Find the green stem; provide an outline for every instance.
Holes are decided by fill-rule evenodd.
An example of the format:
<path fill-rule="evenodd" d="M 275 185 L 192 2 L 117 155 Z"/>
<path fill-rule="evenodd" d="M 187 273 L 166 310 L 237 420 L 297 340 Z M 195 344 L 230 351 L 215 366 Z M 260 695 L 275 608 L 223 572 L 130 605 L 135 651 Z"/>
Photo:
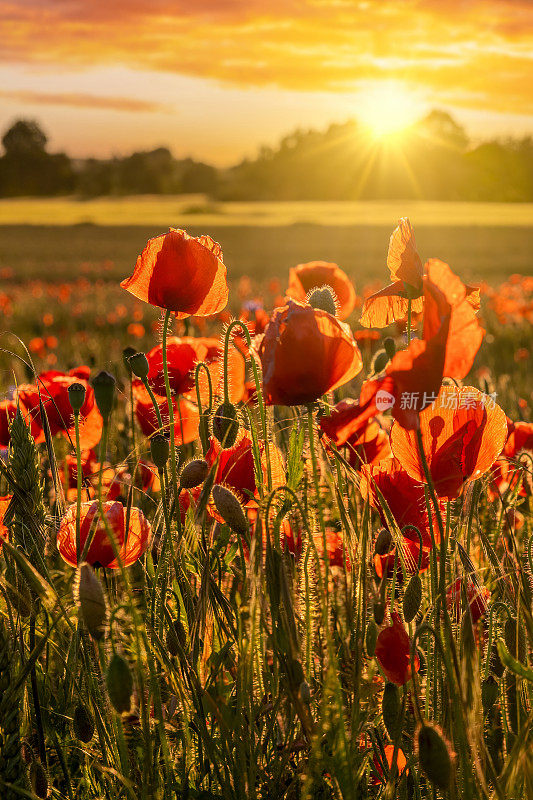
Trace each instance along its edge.
<path fill-rule="evenodd" d="M 307 404 L 307 424 L 312 466 L 314 485 L 316 496 L 317 508 L 323 542 L 323 555 L 325 567 L 326 578 L 329 572 L 329 559 L 327 549 L 327 543 L 326 530 L 321 496 L 320 494 L 319 471 L 315 445 L 315 439 L 314 422 L 312 404 Z"/>
<path fill-rule="evenodd" d="M 251 353 L 252 349 L 252 343 L 249 331 L 244 322 L 235 318 L 228 326 L 225 334 L 224 349 L 224 395 L 225 403 L 229 401 L 228 367 L 229 349 L 229 344 L 232 332 L 238 325 L 241 329 L 247 344 L 250 354 L 250 360 L 256 388 L 256 394 L 262 429 L 263 437 L 265 448 L 265 455 L 267 471 L 267 488 L 270 492 L 272 488 L 272 473 L 268 434 L 266 413 L 259 373 L 256 360 Z"/>
<path fill-rule="evenodd" d="M 165 312 L 163 330 L 162 353 L 164 376 L 169 417 L 171 474 L 174 499 L 176 506 L 178 517 L 179 515 L 178 492 L 177 469 L 177 464 L 175 440 L 175 425 L 173 405 L 173 401 L 170 386 L 167 357 L 167 347 L 168 331 L 170 320 L 171 312 L 168 308 Z"/>
<path fill-rule="evenodd" d="M 412 329 L 412 300 L 408 298 L 407 319 L 407 345 L 409 345 L 411 341 Z"/>
<path fill-rule="evenodd" d="M 80 444 L 79 421 L 79 411 L 74 413 L 76 451 L 77 465 L 77 500 L 76 523 L 76 555 L 77 563 L 79 566 L 81 551 L 81 505 L 82 483 L 82 469 Z"/>

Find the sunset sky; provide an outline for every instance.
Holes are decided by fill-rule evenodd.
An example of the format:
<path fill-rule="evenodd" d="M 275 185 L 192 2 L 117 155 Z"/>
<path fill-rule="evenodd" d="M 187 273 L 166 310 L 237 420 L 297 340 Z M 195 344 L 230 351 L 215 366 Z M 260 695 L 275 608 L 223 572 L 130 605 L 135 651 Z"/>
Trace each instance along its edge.
<path fill-rule="evenodd" d="M 50 138 L 50 150 L 63 149 L 76 156 L 121 154 L 162 145 L 169 146 L 178 158 L 187 155 L 225 165 L 255 153 L 260 144 L 272 144 L 297 126 L 322 128 L 355 116 L 371 126 L 387 125 L 393 117 L 408 124 L 435 106 L 450 111 L 473 138 L 533 132 L 533 0 L 240 0 L 0 0 L 0 130 L 19 117 L 37 118 Z"/>

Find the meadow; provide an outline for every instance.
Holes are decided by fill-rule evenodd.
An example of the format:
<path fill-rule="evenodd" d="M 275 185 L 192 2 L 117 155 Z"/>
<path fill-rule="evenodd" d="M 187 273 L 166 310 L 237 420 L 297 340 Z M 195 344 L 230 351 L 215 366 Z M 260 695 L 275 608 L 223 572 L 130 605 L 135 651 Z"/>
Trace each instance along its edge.
<path fill-rule="evenodd" d="M 223 204 L 214 208 L 199 198 L 0 202 L 1 409 L 0 413 L 0 797 L 59 800 L 339 800 L 522 800 L 533 795 L 533 538 L 531 524 L 533 457 L 531 350 L 533 207 L 472 204 Z M 168 234 L 144 252 L 146 241 L 171 225 L 218 241 Z M 403 221 L 388 244 L 398 212 L 411 214 L 416 233 Z M 318 258 L 341 266 L 290 269 Z"/>

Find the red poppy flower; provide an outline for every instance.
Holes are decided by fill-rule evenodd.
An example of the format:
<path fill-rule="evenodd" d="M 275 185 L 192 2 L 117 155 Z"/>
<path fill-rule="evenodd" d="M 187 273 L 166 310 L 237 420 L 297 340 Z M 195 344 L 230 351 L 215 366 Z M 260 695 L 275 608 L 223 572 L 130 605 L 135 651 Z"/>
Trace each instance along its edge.
<path fill-rule="evenodd" d="M 365 299 L 360 324 L 366 327 L 384 327 L 407 317 L 409 300 L 411 300 L 412 314 L 419 314 L 425 305 L 423 279 L 428 272 L 433 259 L 427 262 L 424 268 L 416 248 L 414 232 L 408 218 L 402 218 L 391 236 L 387 260 L 393 282 Z M 465 285 L 465 296 L 473 309 L 478 311 L 480 303 L 479 289 Z"/>
<path fill-rule="evenodd" d="M 516 459 L 520 457 L 520 453 L 527 452 L 533 454 L 533 423 L 521 422 L 515 423 L 508 418 L 508 437 L 502 452 L 491 471 L 491 486 L 489 486 L 489 495 L 493 500 L 501 493 L 514 489 L 518 480 L 522 477 L 529 478 L 522 481 L 519 491 L 519 496 L 523 498 L 531 491 L 531 481 L 523 467 L 516 463 Z"/>
<path fill-rule="evenodd" d="M 349 463 L 355 470 L 359 470 L 363 464 L 373 465 L 390 458 L 392 454 L 390 446 L 388 433 L 376 422 L 371 422 L 366 428 L 361 435 L 355 435 L 350 437 L 346 443 L 347 459 Z"/>
<path fill-rule="evenodd" d="M 202 337 L 169 337 L 167 343 L 167 360 L 171 392 L 175 395 L 188 395 L 192 400 L 196 400 L 195 379 L 195 370 L 197 363 L 204 362 L 208 367 L 211 377 L 213 393 L 221 395 L 223 387 L 223 348 L 219 339 Z M 245 363 L 241 353 L 231 344 L 229 351 L 228 363 L 230 400 L 234 403 L 240 402 L 244 394 Z M 161 397 L 166 397 L 166 390 L 164 376 L 162 344 L 159 344 L 147 353 L 147 357 L 149 365 L 148 382 L 155 394 Z M 202 402 L 208 403 L 208 392 L 207 377 L 202 369 L 199 381 Z"/>
<path fill-rule="evenodd" d="M 121 502 L 106 502 L 103 507 L 106 520 L 115 537 L 121 560 L 124 566 L 130 566 L 145 552 L 149 545 L 151 526 L 140 509 L 133 507 L 130 511 L 129 529 L 126 536 L 125 525 L 126 510 Z M 95 532 L 85 560 L 93 566 L 101 566 L 114 569 L 119 568 L 104 523 L 99 514 L 99 502 L 95 501 L 82 503 L 80 537 L 82 550 L 92 527 L 96 525 Z M 62 558 L 73 567 L 77 566 L 76 551 L 76 506 L 72 505 L 67 511 L 61 522 L 57 538 L 57 545 Z"/>
<path fill-rule="evenodd" d="M 364 463 L 375 463 L 390 455 L 390 447 L 388 441 L 388 435 L 376 421 L 371 419 L 370 415 L 376 412 L 372 397 L 363 407 L 358 401 L 351 398 L 346 398 L 335 405 L 328 416 L 324 415 L 319 422 L 321 430 L 339 447 L 346 445 L 348 461 L 354 469 L 358 469 Z"/>
<path fill-rule="evenodd" d="M 175 428 L 174 433 L 176 445 L 187 444 L 196 440 L 198 436 L 199 416 L 197 407 L 187 399 L 181 398 L 172 398 L 172 405 L 174 413 Z M 135 405 L 134 409 L 137 420 L 144 435 L 149 437 L 159 430 L 159 425 L 154 407 L 148 393 L 142 384 L 135 382 L 134 390 Z M 163 422 L 168 431 L 169 418 L 168 403 L 166 398 L 156 398 Z"/>
<path fill-rule="evenodd" d="M 209 316 L 218 313 L 227 306 L 228 292 L 226 271 L 220 246 L 208 236 L 192 237 L 182 230 L 170 228 L 169 232 L 149 240 L 136 262 L 133 275 L 122 282 L 121 286 L 140 299 L 149 303 L 175 312 L 177 318 L 182 319 L 192 315 Z"/>
<path fill-rule="evenodd" d="M 8 534 L 8 530 L 4 523 L 4 517 L 8 507 L 12 498 L 12 495 L 8 495 L 0 497 L 0 550 L 2 546 L 2 540 L 7 538 Z"/>
<path fill-rule="evenodd" d="M 490 596 L 490 592 L 484 587 L 480 587 L 468 577 L 466 584 L 466 593 L 472 621 L 475 624 L 486 613 Z M 456 623 L 460 622 L 462 601 L 462 590 L 463 580 L 458 577 L 448 589 L 446 595 L 447 607 Z"/>
<path fill-rule="evenodd" d="M 397 754 L 396 764 L 398 772 L 398 776 L 404 772 L 407 762 L 405 755 L 402 749 L 398 747 Z M 392 761 L 394 753 L 394 745 L 390 744 L 384 747 L 385 758 L 388 765 L 389 772 L 392 767 Z M 377 773 L 381 776 L 383 775 L 383 771 L 377 755 L 373 756 L 373 763 Z M 379 785 L 380 781 L 374 777 L 373 784 L 375 785 Z"/>
<path fill-rule="evenodd" d="M 354 309 L 356 301 L 356 296 L 354 286 L 344 271 L 339 268 L 337 264 L 320 261 L 307 262 L 290 269 L 289 276 L 289 285 L 286 293 L 288 297 L 304 302 L 309 292 L 325 285 L 329 286 L 334 290 L 338 303 L 338 315 L 341 320 L 346 319 Z"/>
<path fill-rule="evenodd" d="M 290 299 L 285 306 L 275 309 L 271 320 L 257 346 L 263 372 L 263 386 L 266 403 L 292 406 L 307 404 L 351 380 L 362 369 L 362 358 L 349 328 L 335 317 L 323 311 Z"/>
<path fill-rule="evenodd" d="M 391 625 L 381 630 L 377 638 L 375 656 L 383 672 L 388 680 L 400 686 L 404 685 L 412 676 L 410 658 L 410 640 L 398 614 L 393 612 Z M 419 671 L 419 658 L 415 655 L 415 671 Z"/>
<path fill-rule="evenodd" d="M 383 497 L 397 525 L 400 530 L 409 524 L 415 526 L 421 533 L 424 547 L 430 549 L 432 545 L 427 509 L 423 484 L 410 476 L 395 457 L 381 461 L 376 465 L 363 465 L 361 469 L 361 475 L 359 487 L 363 499 L 368 499 L 373 508 L 378 511 L 382 523 L 385 527 L 390 528 L 388 519 L 382 507 L 381 497 Z M 439 541 L 436 520 L 432 520 L 432 525 L 436 541 Z M 418 543 L 418 538 L 415 533 L 411 532 L 408 536 Z"/>
<path fill-rule="evenodd" d="M 424 281 L 425 308 L 423 338 L 412 341 L 406 350 L 398 351 L 388 366 L 384 378 L 367 382 L 363 385 L 360 401 L 362 405 L 379 401 L 378 393 L 387 401 L 393 415 L 404 428 L 413 429 L 418 428 L 418 417 L 421 411 L 433 402 L 440 388 L 443 376 L 462 379 L 468 373 L 481 343 L 484 333 L 466 296 L 466 288 L 444 262 L 433 260 L 428 263 L 428 273 Z"/>
<path fill-rule="evenodd" d="M 68 394 L 68 387 L 76 382 L 84 385 L 86 392 L 79 419 L 80 445 L 83 450 L 94 448 L 101 439 L 103 421 L 95 402 L 93 390 L 88 381 L 89 368 L 81 367 L 66 373 L 55 371 L 49 371 L 38 376 L 38 386 L 24 385 L 18 389 L 17 395 L 31 420 L 32 430 L 36 425 L 38 432 L 34 439 L 38 443 L 44 442 L 45 438 L 39 400 L 41 399 L 45 409 L 51 434 L 55 435 L 59 433 L 74 442 L 75 438 L 74 417 Z"/>
<path fill-rule="evenodd" d="M 10 440 L 10 426 L 17 412 L 17 401 L 7 399 L 0 402 L 0 447 L 8 447 Z M 34 438 L 39 434 L 39 426 L 33 421 L 31 421 L 31 432 Z M 27 411 L 19 401 L 21 413 L 24 417 L 27 417 Z"/>
<path fill-rule="evenodd" d="M 321 429 L 339 448 L 354 436 L 358 436 L 367 426 L 375 410 L 374 406 L 370 401 L 363 405 L 359 401 L 352 398 L 345 398 L 332 407 L 330 415 L 321 416 L 319 424 Z"/>
<path fill-rule="evenodd" d="M 483 394 L 473 387 L 443 386 L 435 403 L 420 414 L 420 427 L 424 450 L 434 486 L 440 497 L 451 499 L 457 497 L 465 483 L 476 479 L 489 470 L 501 451 L 507 435 L 506 416 L 499 406 L 487 403 Z M 394 455 L 413 479 L 417 481 L 425 481 L 424 472 L 419 453 L 415 432 L 404 428 L 395 422 L 391 431 L 391 445 Z"/>
<path fill-rule="evenodd" d="M 60 473 L 66 496 L 69 501 L 75 500 L 77 493 L 77 456 L 72 454 L 68 454 L 65 460 L 64 466 Z M 88 485 L 88 481 L 97 475 L 98 465 L 98 461 L 96 453 L 93 449 L 81 451 L 82 483 L 84 493 Z"/>
<path fill-rule="evenodd" d="M 417 313 L 423 309 L 423 300 L 421 296 L 423 292 L 422 282 L 423 270 L 422 263 L 416 247 L 414 232 L 409 219 L 402 218 L 390 238 L 387 260 L 387 265 L 390 271 L 392 283 L 364 300 L 360 324 L 366 327 L 384 327 L 407 316 L 408 300 L 412 300 L 412 312 Z"/>

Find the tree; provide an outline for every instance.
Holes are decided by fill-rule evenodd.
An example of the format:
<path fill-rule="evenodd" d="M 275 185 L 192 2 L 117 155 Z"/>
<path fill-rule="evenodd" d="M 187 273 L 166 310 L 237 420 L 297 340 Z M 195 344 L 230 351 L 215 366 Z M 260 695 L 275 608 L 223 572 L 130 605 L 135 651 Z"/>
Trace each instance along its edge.
<path fill-rule="evenodd" d="M 45 152 L 46 146 L 48 139 L 36 121 L 22 119 L 15 122 L 7 131 L 2 138 L 2 143 L 7 155 L 21 155 L 40 154 Z"/>

